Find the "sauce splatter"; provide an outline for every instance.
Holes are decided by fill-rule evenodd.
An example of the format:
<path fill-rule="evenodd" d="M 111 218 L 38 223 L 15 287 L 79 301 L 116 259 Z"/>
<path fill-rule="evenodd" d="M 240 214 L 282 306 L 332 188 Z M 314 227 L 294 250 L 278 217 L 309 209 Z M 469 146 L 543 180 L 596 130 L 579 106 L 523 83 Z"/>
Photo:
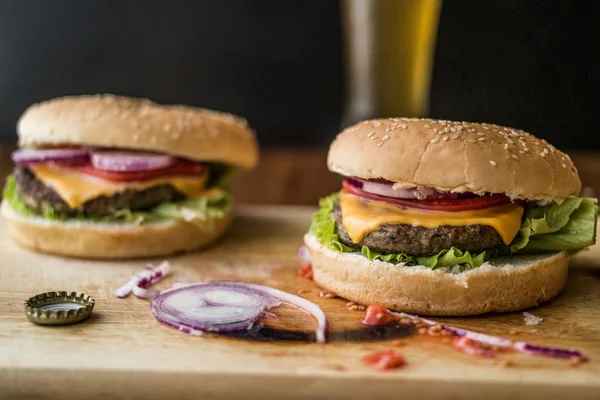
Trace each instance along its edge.
<path fill-rule="evenodd" d="M 298 276 L 304 279 L 311 280 L 313 279 L 313 271 L 311 263 L 303 266 L 298 269 Z"/>
<path fill-rule="evenodd" d="M 386 350 L 369 354 L 363 357 L 361 361 L 365 364 L 376 370 L 383 371 L 395 369 L 405 366 L 406 362 L 403 355 L 392 350 Z"/>

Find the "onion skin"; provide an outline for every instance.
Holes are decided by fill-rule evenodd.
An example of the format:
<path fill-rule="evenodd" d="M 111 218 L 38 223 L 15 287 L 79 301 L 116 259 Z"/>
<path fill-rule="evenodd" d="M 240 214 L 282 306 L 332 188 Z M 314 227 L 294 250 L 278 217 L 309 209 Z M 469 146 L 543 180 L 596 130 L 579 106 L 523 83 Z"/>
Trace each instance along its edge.
<path fill-rule="evenodd" d="M 122 298 L 126 297 L 133 292 L 137 297 L 144 298 L 151 298 L 159 295 L 161 291 L 153 290 L 147 290 L 147 287 L 160 280 L 170 273 L 171 267 L 169 263 L 165 261 L 156 268 L 149 264 L 145 266 L 145 269 L 141 272 L 131 277 L 127 283 L 113 292 L 116 297 Z"/>

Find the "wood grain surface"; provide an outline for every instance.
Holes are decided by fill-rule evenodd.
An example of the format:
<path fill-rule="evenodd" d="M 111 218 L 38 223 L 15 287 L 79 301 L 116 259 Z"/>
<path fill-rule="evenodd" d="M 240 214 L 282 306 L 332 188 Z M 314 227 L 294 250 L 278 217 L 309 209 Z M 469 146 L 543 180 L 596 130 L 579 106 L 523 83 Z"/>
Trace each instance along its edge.
<path fill-rule="evenodd" d="M 394 371 L 378 372 L 362 364 L 361 357 L 377 350 L 390 349 L 390 341 L 371 337 L 358 341 L 353 333 L 365 331 L 360 322 L 364 312 L 346 310 L 344 299 L 321 299 L 315 283 L 298 277 L 296 252 L 309 223 L 313 207 L 271 206 L 242 206 L 230 232 L 224 240 L 206 251 L 170 257 L 173 273 L 155 286 L 161 290 L 182 279 L 187 282 L 226 278 L 261 283 L 294 293 L 305 290 L 301 295 L 319 304 L 331 322 L 332 341 L 325 345 L 308 342 L 286 342 L 264 343 L 211 335 L 189 336 L 157 323 L 149 311 L 148 301 L 133 297 L 118 299 L 111 293 L 149 261 L 157 263 L 163 259 L 104 262 L 94 262 L 33 253 L 18 247 L 4 234 L 0 236 L 0 398 L 31 399 L 65 398 L 224 399 L 230 398 L 343 399 L 397 398 L 444 399 L 460 398 L 487 399 L 597 399 L 600 392 L 600 246 L 580 253 L 573 260 L 567 287 L 554 301 L 529 311 L 545 320 L 537 326 L 526 326 L 521 313 L 462 318 L 438 319 L 455 325 L 518 340 L 580 349 L 592 360 L 577 367 L 569 367 L 566 361 L 518 354 L 500 357 L 515 362 L 513 367 L 501 367 L 492 360 L 467 355 L 432 338 L 415 336 L 401 339 L 406 345 L 397 349 L 408 360 L 405 367 Z M 91 319 L 77 325 L 58 327 L 44 327 L 29 323 L 22 305 L 29 296 L 50 290 L 82 291 L 94 297 L 97 303 Z M 265 323 L 310 333 L 316 326 L 311 317 L 287 306 L 272 310 L 280 317 Z M 5 232 L 4 221 L 0 219 L 0 231 Z"/>
<path fill-rule="evenodd" d="M 326 164 L 327 148 L 305 148 L 301 149 L 287 148 L 268 148 L 261 151 L 261 159 L 256 169 L 236 182 L 233 187 L 233 193 L 239 203 L 256 204 L 316 205 L 319 198 L 339 189 L 341 181 L 341 177 L 328 171 Z M 584 186 L 594 189 L 597 195 L 600 194 L 600 153 L 570 152 L 573 161 L 577 167 Z M 8 146 L 0 147 L 0 178 L 6 175 L 13 169 L 9 153 L 14 149 Z"/>

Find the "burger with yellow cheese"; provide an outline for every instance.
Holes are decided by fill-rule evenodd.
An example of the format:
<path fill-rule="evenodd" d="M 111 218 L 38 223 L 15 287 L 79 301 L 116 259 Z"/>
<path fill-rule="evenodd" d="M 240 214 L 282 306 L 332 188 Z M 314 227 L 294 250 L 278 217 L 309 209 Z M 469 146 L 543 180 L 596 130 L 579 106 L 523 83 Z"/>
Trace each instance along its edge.
<path fill-rule="evenodd" d="M 258 146 L 254 133 L 245 120 L 229 114 L 178 105 L 159 105 L 149 100 L 107 95 L 61 97 L 30 106 L 18 121 L 19 148 L 11 155 L 16 167 L 8 178 L 3 192 L 2 213 L 6 219 L 10 234 L 18 243 L 38 251 L 83 258 L 127 258 L 160 256 L 201 248 L 217 240 L 226 232 L 233 218 L 233 202 L 228 183 L 237 173 L 254 168 L 258 158 Z"/>
<path fill-rule="evenodd" d="M 595 243 L 598 208 L 596 198 L 580 197 L 581 183 L 576 168 L 567 154 L 524 131 L 498 125 L 411 118 L 390 118 L 364 121 L 343 130 L 331 144 L 327 162 L 330 170 L 344 177 L 341 190 L 322 199 L 305 239 L 310 255 L 314 279 L 318 285 L 343 298 L 365 305 L 377 304 L 393 310 L 425 315 L 462 316 L 494 312 L 509 312 L 536 306 L 555 297 L 566 283 L 570 254 Z"/>

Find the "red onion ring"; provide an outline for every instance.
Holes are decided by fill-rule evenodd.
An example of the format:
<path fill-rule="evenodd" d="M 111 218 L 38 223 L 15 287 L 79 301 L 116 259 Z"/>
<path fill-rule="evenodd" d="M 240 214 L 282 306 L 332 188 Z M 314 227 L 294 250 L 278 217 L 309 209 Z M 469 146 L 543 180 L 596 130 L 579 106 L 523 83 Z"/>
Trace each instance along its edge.
<path fill-rule="evenodd" d="M 587 356 L 575 349 L 568 349 L 546 346 L 537 345 L 524 342 L 514 342 L 508 339 L 498 337 L 467 330 L 440 323 L 413 315 L 389 311 L 390 313 L 400 318 L 418 319 L 424 323 L 431 326 L 439 324 L 445 329 L 452 332 L 459 337 L 464 338 L 494 346 L 505 348 L 510 348 L 516 351 L 527 354 L 545 356 L 555 358 L 569 358 L 578 357 L 583 360 L 587 360 Z M 459 344 L 463 350 L 466 350 L 462 344 Z"/>
<path fill-rule="evenodd" d="M 166 261 L 165 261 L 156 268 L 151 265 L 146 265 L 144 271 L 132 276 L 126 284 L 114 291 L 115 296 L 122 298 L 127 296 L 133 292 L 137 297 L 146 298 L 157 297 L 160 293 L 160 291 L 146 289 L 152 284 L 162 279 L 170 272 L 171 268 L 170 264 Z"/>
<path fill-rule="evenodd" d="M 347 178 L 346 181 L 351 185 L 365 192 L 382 196 L 403 199 L 416 199 L 421 200 L 445 198 L 446 199 L 453 199 L 458 198 L 459 194 L 447 193 L 443 193 L 431 188 L 393 189 L 393 182 L 379 182 L 370 180 L 366 180 L 358 178 Z"/>
<path fill-rule="evenodd" d="M 123 172 L 156 170 L 165 168 L 171 165 L 176 161 L 175 158 L 165 155 L 157 154 L 115 151 L 104 151 L 102 152 L 93 152 L 91 155 L 91 161 L 93 166 L 98 169 Z"/>
<path fill-rule="evenodd" d="M 17 165 L 29 165 L 48 162 L 66 163 L 73 164 L 87 161 L 89 156 L 88 151 L 83 149 L 60 148 L 52 149 L 32 149 L 24 148 L 16 150 L 12 153 L 11 158 Z"/>
<path fill-rule="evenodd" d="M 327 339 L 328 322 L 324 313 L 317 305 L 303 298 L 275 289 L 261 285 L 234 281 L 213 281 L 182 286 L 164 291 L 151 302 L 151 312 L 160 323 L 187 333 L 196 333 L 204 331 L 220 332 L 249 329 L 266 310 L 278 306 L 283 302 L 313 315 L 318 321 L 316 335 L 318 343 L 325 343 Z"/>

